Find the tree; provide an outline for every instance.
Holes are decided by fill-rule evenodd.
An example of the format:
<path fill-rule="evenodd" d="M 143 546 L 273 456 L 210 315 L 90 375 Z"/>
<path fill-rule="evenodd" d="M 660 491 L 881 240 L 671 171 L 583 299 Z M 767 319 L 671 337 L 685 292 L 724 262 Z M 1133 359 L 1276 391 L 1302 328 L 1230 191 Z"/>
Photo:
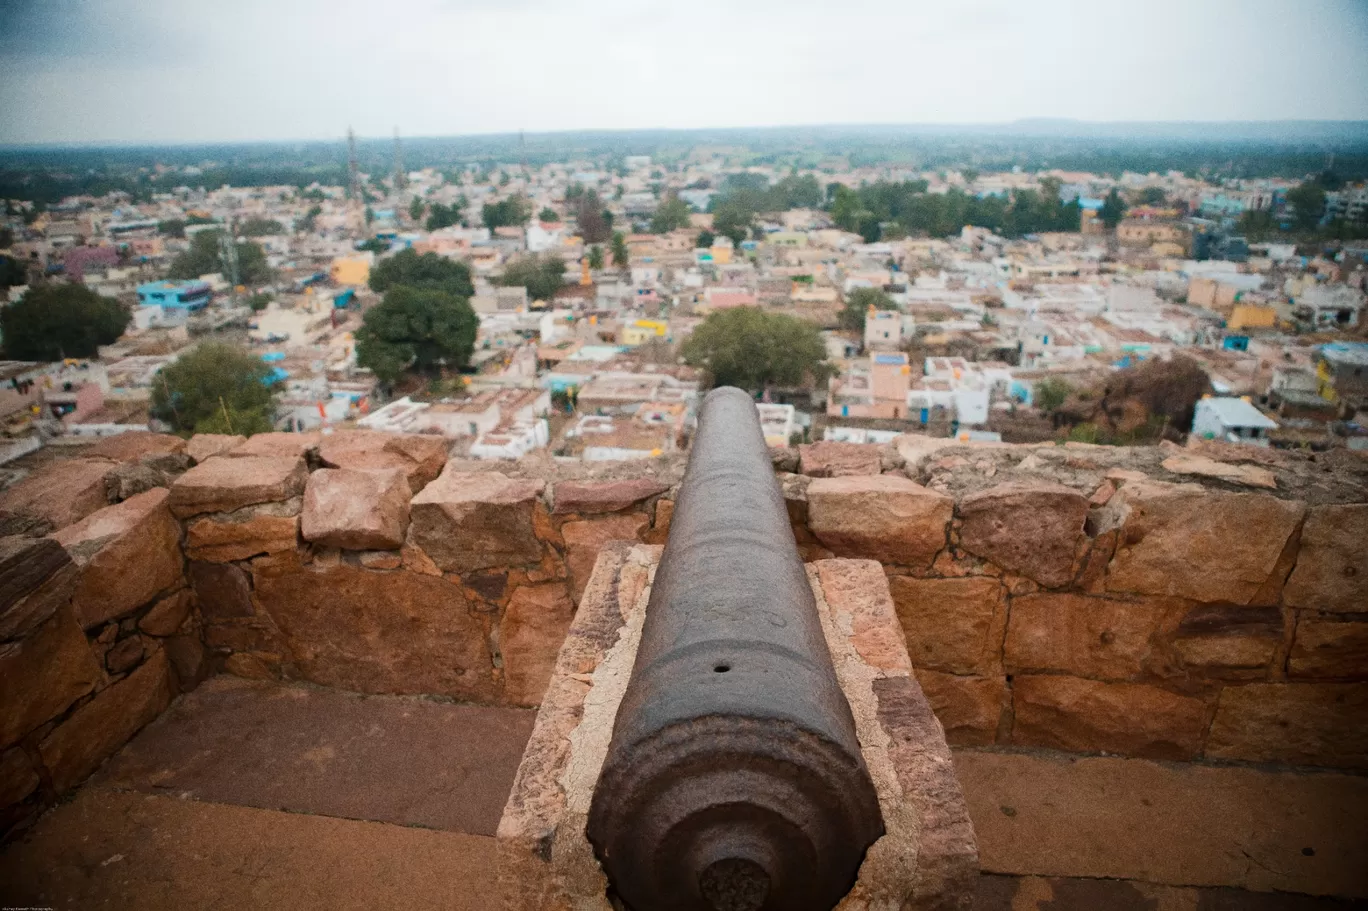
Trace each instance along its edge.
<path fill-rule="evenodd" d="M 558 223 L 560 219 L 559 215 L 553 210 L 548 207 L 544 207 L 538 215 L 538 220 L 545 223 Z"/>
<path fill-rule="evenodd" d="M 276 391 L 271 369 L 257 357 L 235 345 L 207 341 L 162 369 L 154 379 L 152 386 L 152 415 L 182 434 L 220 432 L 248 435 L 271 430 L 274 416 L 273 400 Z"/>
<path fill-rule="evenodd" d="M 467 298 L 474 294 L 469 268 L 463 263 L 451 260 L 434 253 L 427 253 L 420 255 L 410 248 L 384 260 L 371 270 L 369 280 L 370 289 L 382 294 L 396 287 L 405 286 L 419 289 L 440 291 L 459 298 Z"/>
<path fill-rule="evenodd" d="M 588 257 L 588 262 L 590 270 L 602 270 L 604 267 L 604 256 L 602 246 L 597 244 L 590 247 Z"/>
<path fill-rule="evenodd" d="M 586 244 L 597 244 L 607 242 L 611 236 L 611 216 L 605 209 L 596 191 L 591 189 L 586 191 L 582 186 L 575 184 L 569 189 L 580 191 L 573 197 L 567 191 L 567 203 L 573 203 L 577 232 Z"/>
<path fill-rule="evenodd" d="M 421 222 L 426 211 L 426 206 L 423 200 L 419 197 L 415 196 L 411 201 L 408 210 L 410 220 L 414 222 Z"/>
<path fill-rule="evenodd" d="M 529 220 L 530 210 L 528 204 L 521 196 L 515 195 L 497 203 L 485 204 L 482 210 L 483 222 L 491 231 L 499 227 L 510 226 L 519 226 L 524 224 Z"/>
<path fill-rule="evenodd" d="M 434 231 L 459 224 L 461 220 L 462 204 L 454 203 L 448 206 L 434 201 L 428 208 L 428 215 L 425 225 L 426 230 Z"/>
<path fill-rule="evenodd" d="M 15 236 L 13 230 L 7 226 L 0 225 L 0 249 L 8 249 L 14 242 Z"/>
<path fill-rule="evenodd" d="M 715 234 L 709 230 L 705 229 L 699 233 L 694 246 L 698 249 L 705 249 L 710 248 L 714 245 L 716 238 Z"/>
<path fill-rule="evenodd" d="M 361 328 L 355 333 L 358 365 L 371 369 L 382 382 L 393 383 L 408 369 L 431 373 L 443 365 L 460 369 L 467 365 L 474 348 L 479 320 L 466 299 L 445 291 L 400 285 L 387 292 L 382 303 L 366 312 Z"/>
<path fill-rule="evenodd" d="M 1032 396 L 1033 404 L 1044 413 L 1049 413 L 1058 409 L 1066 400 L 1073 389 L 1069 384 L 1056 378 L 1045 378 L 1034 385 Z"/>
<path fill-rule="evenodd" d="M 304 233 L 308 233 L 314 230 L 317 217 L 322 214 L 322 208 L 318 205 L 313 205 L 297 223 L 297 230 Z"/>
<path fill-rule="evenodd" d="M 750 307 L 737 307 L 709 314 L 684 343 L 682 354 L 686 363 L 706 370 L 714 385 L 732 385 L 757 393 L 773 387 L 794 387 L 821 376 L 825 370 L 825 347 L 817 326 L 801 319 Z"/>
<path fill-rule="evenodd" d="M 1161 207 L 1167 203 L 1167 197 L 1165 191 L 1160 187 L 1146 187 L 1139 192 L 1139 202 L 1143 205 Z"/>
<path fill-rule="evenodd" d="M 220 243 L 223 232 L 218 230 L 205 230 L 194 235 L 188 250 L 178 255 L 173 261 L 167 276 L 175 280 L 191 280 L 203 275 L 218 272 L 226 272 L 221 256 Z M 258 244 L 249 241 L 236 243 L 239 279 L 242 283 L 250 285 L 264 283 L 271 278 L 271 270 L 266 261 L 264 250 Z"/>
<path fill-rule="evenodd" d="M 651 232 L 659 234 L 663 234 L 690 226 L 691 209 L 676 193 L 671 192 L 658 207 L 652 218 L 651 225 Z"/>
<path fill-rule="evenodd" d="M 187 222 L 183 219 L 171 219 L 158 222 L 157 228 L 158 232 L 167 236 L 175 238 L 184 238 Z"/>
<path fill-rule="evenodd" d="M 246 220 L 238 229 L 238 235 L 245 237 L 252 237 L 276 235 L 286 233 L 283 225 L 278 221 L 258 217 Z"/>
<path fill-rule="evenodd" d="M 550 300 L 564 282 L 565 263 L 560 257 L 553 254 L 524 256 L 513 260 L 505 266 L 503 274 L 497 281 L 499 285 L 516 287 L 521 286 L 526 288 L 530 299 L 543 301 Z"/>
<path fill-rule="evenodd" d="M 627 268 L 630 263 L 630 252 L 625 239 L 625 235 L 621 232 L 615 232 L 612 236 L 611 255 L 614 266 L 621 268 Z"/>
<path fill-rule="evenodd" d="M 28 271 L 23 261 L 17 257 L 5 256 L 0 256 L 0 291 L 16 286 L 28 285 Z"/>
<path fill-rule="evenodd" d="M 246 303 L 255 313 L 264 310 L 274 298 L 270 293 L 258 293 L 247 298 Z"/>
<path fill-rule="evenodd" d="M 1125 204 L 1116 188 L 1112 188 L 1105 199 L 1099 213 L 1100 218 L 1109 230 L 1115 229 L 1124 216 L 1126 209 Z"/>
<path fill-rule="evenodd" d="M 378 237 L 372 237 L 356 245 L 357 251 L 370 252 L 378 255 L 389 251 L 391 243 Z"/>
<path fill-rule="evenodd" d="M 18 302 L 0 310 L 0 335 L 3 339 L 5 358 L 24 361 L 54 361 L 69 357 L 95 357 L 99 346 L 112 344 L 121 336 L 131 319 L 131 313 L 116 300 L 102 296 L 80 284 L 60 284 L 34 287 L 25 292 Z"/>
<path fill-rule="evenodd" d="M 1286 202 L 1292 207 L 1294 223 L 1300 231 L 1310 231 L 1315 229 L 1325 208 L 1325 191 L 1315 183 L 1307 181 L 1286 192 Z"/>
<path fill-rule="evenodd" d="M 717 233 L 730 238 L 737 249 L 748 236 L 753 220 L 753 213 L 740 204 L 728 201 L 714 207 L 713 230 Z"/>
<path fill-rule="evenodd" d="M 893 311 L 898 309 L 897 304 L 884 291 L 873 288 L 856 288 L 847 295 L 844 306 L 838 317 L 838 323 L 842 328 L 856 331 L 863 334 L 865 327 L 866 317 L 869 310 Z"/>

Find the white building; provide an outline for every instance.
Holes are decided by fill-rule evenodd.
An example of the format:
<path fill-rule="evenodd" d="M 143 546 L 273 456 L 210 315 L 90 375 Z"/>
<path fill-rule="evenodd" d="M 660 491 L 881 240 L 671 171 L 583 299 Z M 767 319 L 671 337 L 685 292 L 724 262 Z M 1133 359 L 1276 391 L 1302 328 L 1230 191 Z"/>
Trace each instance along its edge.
<path fill-rule="evenodd" d="M 1206 397 L 1197 402 L 1193 420 L 1192 433 L 1198 437 L 1234 443 L 1241 443 L 1265 447 L 1269 446 L 1268 432 L 1277 429 L 1278 424 L 1266 416 L 1246 400 L 1232 397 Z"/>

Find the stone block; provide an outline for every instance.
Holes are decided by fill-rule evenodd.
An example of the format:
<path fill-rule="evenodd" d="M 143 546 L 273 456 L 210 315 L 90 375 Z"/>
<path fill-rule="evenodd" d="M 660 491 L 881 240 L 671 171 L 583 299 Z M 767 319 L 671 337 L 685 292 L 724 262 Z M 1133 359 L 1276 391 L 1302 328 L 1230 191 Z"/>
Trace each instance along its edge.
<path fill-rule="evenodd" d="M 399 468 L 377 469 L 319 469 L 310 475 L 305 492 L 301 522 L 301 532 L 305 540 L 325 546 L 354 550 L 390 550 L 402 547 L 409 522 L 411 491 L 407 475 Z"/>
<path fill-rule="evenodd" d="M 862 557 L 922 569 L 929 568 L 937 555 L 946 545 L 946 533 L 953 511 L 953 500 L 947 495 L 930 490 L 902 477 L 892 475 L 816 478 L 807 487 L 809 527 L 818 540 L 838 556 Z"/>
<path fill-rule="evenodd" d="M 887 580 L 906 639 L 907 651 L 914 665 L 960 674 L 980 673 L 996 669 L 1005 614 L 1005 592 L 998 579 L 991 577 L 973 577 L 949 579 L 923 579 L 895 576 Z"/>
<path fill-rule="evenodd" d="M 190 633 L 173 636 L 165 641 L 163 647 L 175 676 L 178 690 L 183 693 L 192 690 L 208 676 L 209 668 L 202 642 L 198 635 Z"/>
<path fill-rule="evenodd" d="M 1050 588 L 1065 586 L 1072 579 L 1076 553 L 1083 540 L 1088 501 L 1082 494 L 1061 485 L 1009 483 L 967 496 L 960 502 L 958 512 L 961 519 L 960 546 L 965 550 Z"/>
<path fill-rule="evenodd" d="M 1006 680 L 1000 676 L 966 676 L 949 674 L 924 668 L 916 668 L 915 675 L 931 707 L 944 730 L 947 742 L 953 746 L 981 746 L 995 743 L 1003 709 L 1010 703 Z"/>
<path fill-rule="evenodd" d="M 1172 596 L 1206 602 L 1251 603 L 1274 570 L 1288 540 L 1301 521 L 1305 506 L 1299 502 L 1286 501 L 1264 494 L 1223 492 L 1190 485 L 1143 482 L 1125 485 L 1106 507 L 1121 516 L 1120 538 L 1105 581 L 1108 591 Z"/>
<path fill-rule="evenodd" d="M 189 615 L 193 604 L 193 592 L 188 586 L 161 599 L 139 619 L 139 628 L 144 634 L 160 637 L 171 636 L 178 632 Z"/>
<path fill-rule="evenodd" d="M 801 474 L 811 477 L 826 478 L 877 475 L 882 471 L 880 449 L 877 445 L 827 441 L 822 441 L 815 443 L 798 445 Z"/>
<path fill-rule="evenodd" d="M 105 481 L 116 468 L 116 463 L 101 459 L 78 458 L 60 460 L 40 467 L 0 494 L 0 527 L 16 524 L 38 523 L 37 533 L 60 529 L 78 521 L 109 504 Z"/>
<path fill-rule="evenodd" d="M 541 556 L 541 544 L 534 531 L 533 514 L 544 486 L 541 480 L 512 479 L 496 472 L 456 472 L 450 463 L 437 478 L 411 500 L 409 543 L 420 548 L 442 571 L 465 572 L 484 568 L 524 565 L 537 562 Z"/>
<path fill-rule="evenodd" d="M 246 437 L 241 435 L 217 434 L 196 434 L 187 443 L 185 451 L 194 463 L 203 462 L 212 457 L 226 454 L 246 442 Z"/>
<path fill-rule="evenodd" d="M 875 560 L 829 559 L 815 562 L 813 567 L 825 595 L 827 608 L 849 619 L 849 627 L 845 631 L 852 645 L 862 661 L 882 672 L 907 674 L 912 671 L 912 665 L 898 611 L 882 568 Z"/>
<path fill-rule="evenodd" d="M 1368 683 L 1254 683 L 1223 688 L 1206 745 L 1206 758 L 1346 768 L 1368 768 Z"/>
<path fill-rule="evenodd" d="M 575 610 L 564 583 L 537 584 L 517 587 L 510 599 L 500 624 L 499 645 L 503 660 L 505 701 L 517 705 L 536 705 L 540 703 L 548 685 L 558 652 L 568 630 Z"/>
<path fill-rule="evenodd" d="M 31 731 L 65 711 L 72 703 L 89 692 L 104 679 L 103 673 L 70 609 L 62 609 L 23 639 L 0 647 L 0 749 L 9 746 Z"/>
<path fill-rule="evenodd" d="M 168 705 L 173 695 L 166 656 L 159 649 L 145 663 L 126 678 L 101 691 L 93 700 L 82 706 L 38 744 L 40 755 L 51 776 L 54 789 L 60 794 L 78 784 Z"/>
<path fill-rule="evenodd" d="M 1308 511 L 1301 535 L 1300 546 L 1295 565 L 1283 593 L 1284 603 L 1290 606 L 1330 612 L 1353 613 L 1368 612 L 1368 504 L 1317 506 Z"/>
<path fill-rule="evenodd" d="M 297 457 L 244 456 L 240 457 L 214 457 L 196 466 L 177 479 L 171 488 L 170 507 L 175 516 L 184 518 L 200 514 L 230 512 L 252 505 L 285 501 L 302 495 L 307 477 L 305 462 Z"/>
<path fill-rule="evenodd" d="M 188 522 L 186 528 L 186 556 L 193 561 L 224 563 L 247 559 L 260 555 L 292 551 L 298 543 L 300 500 L 296 498 L 282 503 L 269 503 L 241 509 L 231 513 L 200 517 Z"/>
<path fill-rule="evenodd" d="M 51 538 L 8 536 L 0 539 L 0 642 L 22 637 L 51 616 L 72 595 L 78 576 L 77 568 L 63 547 Z"/>
<path fill-rule="evenodd" d="M 1276 476 L 1269 469 L 1250 465 L 1226 463 L 1203 456 L 1186 453 L 1180 453 L 1163 460 L 1162 467 L 1171 473 L 1209 477 L 1239 485 L 1269 489 L 1277 489 Z"/>
<path fill-rule="evenodd" d="M 16 747 L 0 752 L 0 810 L 20 802 L 37 789 L 40 783 L 39 777 L 27 755 L 22 749 Z"/>
<path fill-rule="evenodd" d="M 105 664 L 109 674 L 116 675 L 125 673 L 142 661 L 144 654 L 144 649 L 141 639 L 135 635 L 121 640 L 108 651 L 105 656 Z"/>
<path fill-rule="evenodd" d="M 600 552 L 605 545 L 612 541 L 635 542 L 649 524 L 648 518 L 641 512 L 566 523 L 561 530 L 565 543 L 565 560 L 572 584 L 572 593 L 576 603 L 581 598 Z"/>
<path fill-rule="evenodd" d="M 1170 645 L 1178 662 L 1184 669 L 1213 677 L 1232 678 L 1258 677 L 1266 673 L 1282 645 L 1284 634 L 1283 612 L 1274 607 L 1248 607 L 1240 605 L 1197 605 L 1183 615 Z"/>
<path fill-rule="evenodd" d="M 178 436 L 144 431 L 134 431 L 114 435 L 100 440 L 83 454 L 88 457 L 107 459 L 118 462 L 135 462 L 147 457 L 184 454 L 187 450 L 187 442 Z"/>
<path fill-rule="evenodd" d="M 555 484 L 553 491 L 554 501 L 553 514 L 602 514 L 618 512 L 666 491 L 670 485 L 648 478 L 596 481 L 568 481 Z"/>
<path fill-rule="evenodd" d="M 1306 677 L 1355 680 L 1368 679 L 1368 619 L 1343 619 L 1338 617 L 1302 616 L 1297 622 L 1295 636 L 1288 662 L 1288 676 L 1296 678 Z"/>
<path fill-rule="evenodd" d="M 253 435 L 227 454 L 234 458 L 248 457 L 293 458 L 303 458 L 309 450 L 318 447 L 322 439 L 322 434 L 318 432 L 295 433 L 285 432 L 267 432 Z"/>
<path fill-rule="evenodd" d="M 306 567 L 296 572 L 255 575 L 255 599 L 262 610 L 274 621 L 301 677 L 314 683 L 367 693 L 440 695 L 488 703 L 499 699 L 489 647 L 481 621 L 472 614 L 459 586 L 442 578 L 401 571 L 379 573 L 341 564 L 326 567 Z"/>
<path fill-rule="evenodd" d="M 80 576 L 72 599 L 79 622 L 87 629 L 114 618 L 120 617 L 149 602 L 161 592 L 182 581 L 182 559 L 180 551 L 180 527 L 167 508 L 168 492 L 164 489 L 155 489 L 137 495 L 116 505 L 108 506 L 53 535 L 80 568 Z"/>
<path fill-rule="evenodd" d="M 201 614 L 206 621 L 214 621 L 253 616 L 255 612 L 251 600 L 251 586 L 247 574 L 235 565 L 190 562 L 188 574 Z"/>
<path fill-rule="evenodd" d="M 1206 701 L 1145 684 L 1092 681 L 1068 676 L 1017 675 L 1012 683 L 1014 718 L 1012 741 L 1016 745 L 1044 747 L 1079 752 L 1105 752 L 1153 759 L 1190 760 L 1199 754 L 1209 712 Z"/>
<path fill-rule="evenodd" d="M 1063 593 L 1041 593 L 1013 597 L 1004 648 L 1003 664 L 1009 673 L 1032 672 L 1055 672 L 1106 680 L 1125 680 L 1140 677 L 1162 651 L 1164 635 L 1178 624 L 1183 608 L 1154 602 L 1115 600 Z"/>
<path fill-rule="evenodd" d="M 356 470 L 367 469 L 397 469 L 403 472 L 412 493 L 417 493 L 438 477 L 447 462 L 449 445 L 446 439 L 438 435 L 416 434 L 397 434 L 381 432 L 352 430 L 339 432 L 324 436 L 319 444 L 320 459 L 325 467 Z"/>

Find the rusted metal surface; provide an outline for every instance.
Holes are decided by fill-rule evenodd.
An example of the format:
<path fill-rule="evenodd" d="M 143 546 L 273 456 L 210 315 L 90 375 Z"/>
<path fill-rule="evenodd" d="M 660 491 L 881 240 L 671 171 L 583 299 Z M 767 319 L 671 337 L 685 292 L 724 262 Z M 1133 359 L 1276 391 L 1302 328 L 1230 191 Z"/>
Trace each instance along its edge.
<path fill-rule="evenodd" d="M 633 672 L 617 716 L 612 740 L 592 801 L 587 832 L 615 893 L 633 911 L 737 911 L 829 909 L 852 887 L 867 847 L 884 832 L 876 795 L 862 758 L 851 712 L 837 681 L 752 399 L 739 389 L 721 388 L 708 394 L 655 579 Z"/>

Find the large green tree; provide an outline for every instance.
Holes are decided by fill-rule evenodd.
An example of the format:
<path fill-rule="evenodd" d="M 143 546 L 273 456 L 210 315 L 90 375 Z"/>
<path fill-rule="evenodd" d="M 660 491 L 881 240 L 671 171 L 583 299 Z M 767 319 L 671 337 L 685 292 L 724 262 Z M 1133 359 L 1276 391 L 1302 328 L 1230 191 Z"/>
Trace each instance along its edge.
<path fill-rule="evenodd" d="M 454 203 L 448 206 L 434 201 L 428 209 L 428 215 L 425 225 L 426 230 L 433 231 L 460 224 L 462 207 L 459 203 Z"/>
<path fill-rule="evenodd" d="M 393 383 L 407 370 L 431 373 L 444 366 L 460 369 L 467 365 L 474 348 L 479 320 L 466 299 L 442 290 L 425 289 L 399 285 L 387 292 L 382 303 L 366 312 L 362 326 L 356 332 L 357 356 L 359 365 L 370 369 L 382 382 Z"/>
<path fill-rule="evenodd" d="M 1314 182 L 1307 181 L 1286 192 L 1286 201 L 1292 207 L 1294 222 L 1297 228 L 1302 231 L 1312 231 L 1317 226 L 1325 208 L 1325 191 Z"/>
<path fill-rule="evenodd" d="M 382 261 L 371 270 L 369 280 L 370 288 L 380 294 L 400 286 L 440 291 L 459 298 L 467 298 L 475 293 L 469 269 L 465 264 L 431 253 L 419 254 L 411 249 L 407 249 Z"/>
<path fill-rule="evenodd" d="M 523 256 L 513 260 L 506 265 L 502 275 L 497 281 L 499 285 L 514 287 L 521 286 L 526 287 L 530 300 L 548 301 L 564 283 L 565 261 L 553 254 Z"/>
<path fill-rule="evenodd" d="M 651 232 L 659 234 L 664 234 L 690 225 L 691 210 L 687 203 L 675 193 L 671 192 L 659 206 L 653 216 L 651 223 Z"/>
<path fill-rule="evenodd" d="M 1126 206 L 1117 189 L 1113 188 L 1104 199 L 1103 204 L 1099 212 L 1099 217 L 1108 229 L 1115 229 L 1126 213 Z"/>
<path fill-rule="evenodd" d="M 271 369 L 257 357 L 237 346 L 207 341 L 162 369 L 152 381 L 152 415 L 182 433 L 230 433 L 247 435 L 272 430 L 275 384 L 271 382 Z"/>
<path fill-rule="evenodd" d="M 254 217 L 243 222 L 238 229 L 238 235 L 245 237 L 252 237 L 276 235 L 285 233 L 284 227 L 279 221 L 258 217 Z"/>
<path fill-rule="evenodd" d="M 30 288 L 17 302 L 0 310 L 0 334 L 3 338 L 5 357 L 25 361 L 53 361 L 68 357 L 94 357 L 99 346 L 111 344 L 121 336 L 131 319 L 131 313 L 116 300 L 99 295 L 82 284 L 54 284 Z"/>
<path fill-rule="evenodd" d="M 705 369 L 714 385 L 732 385 L 757 393 L 769 388 L 799 386 L 810 378 L 817 378 L 825 372 L 825 347 L 818 329 L 814 324 L 797 318 L 749 307 L 739 307 L 712 313 L 700 324 L 685 342 L 681 352 L 687 364 Z"/>
<path fill-rule="evenodd" d="M 7 289 L 11 287 L 28 284 L 28 269 L 21 258 L 9 256 L 0 256 L 0 289 Z"/>
<path fill-rule="evenodd" d="M 499 227 L 510 226 L 519 226 L 525 224 L 530 216 L 530 207 L 525 199 L 518 194 L 496 203 L 488 203 L 483 206 L 482 213 L 484 223 L 491 231 Z"/>
<path fill-rule="evenodd" d="M 838 317 L 839 326 L 845 329 L 864 332 L 867 313 L 871 309 L 886 311 L 898 310 L 897 305 L 887 293 L 875 288 L 856 288 L 847 295 L 844 306 Z"/>
<path fill-rule="evenodd" d="M 630 252 L 623 232 L 616 232 L 612 234 L 611 247 L 611 256 L 614 266 L 625 269 L 630 265 Z"/>
<path fill-rule="evenodd" d="M 754 220 L 754 212 L 739 202 L 728 200 L 713 207 L 713 223 L 712 230 L 716 233 L 730 238 L 734 246 L 739 250 L 740 245 L 748 236 Z"/>
<path fill-rule="evenodd" d="M 191 280 L 210 273 L 224 273 L 224 277 L 228 278 L 221 254 L 220 246 L 221 230 L 206 230 L 194 234 L 188 250 L 178 255 L 173 261 L 168 274 L 169 278 L 177 280 Z M 236 242 L 240 282 L 247 285 L 261 284 L 269 280 L 272 274 L 261 246 L 253 242 Z"/>

